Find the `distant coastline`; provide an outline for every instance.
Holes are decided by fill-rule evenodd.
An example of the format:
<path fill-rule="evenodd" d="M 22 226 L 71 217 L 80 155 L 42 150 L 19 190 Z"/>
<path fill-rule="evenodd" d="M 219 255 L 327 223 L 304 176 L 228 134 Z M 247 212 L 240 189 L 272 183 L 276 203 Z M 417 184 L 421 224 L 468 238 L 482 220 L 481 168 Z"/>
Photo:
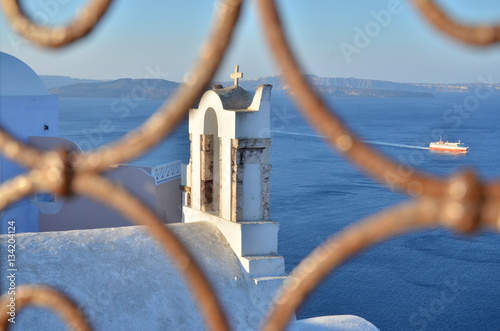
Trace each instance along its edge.
<path fill-rule="evenodd" d="M 307 75 L 308 80 L 318 93 L 325 96 L 344 97 L 404 98 L 432 98 L 437 93 L 464 93 L 473 92 L 478 85 L 487 85 L 500 94 L 500 83 L 491 83 L 487 84 L 477 83 L 439 84 L 411 83 L 400 83 L 388 81 L 350 78 L 332 78 Z M 50 93 L 57 94 L 61 97 L 106 98 L 118 98 L 129 97 L 155 99 L 167 99 L 173 94 L 180 83 L 161 79 L 134 79 L 126 78 L 106 81 L 79 79 L 62 76 L 45 76 L 41 76 Z M 283 83 L 279 76 L 268 76 L 257 79 L 239 81 L 242 87 L 249 90 L 255 90 L 260 84 L 272 84 L 274 90 L 289 93 L 289 87 Z M 231 86 L 232 82 L 218 82 L 225 86 Z"/>

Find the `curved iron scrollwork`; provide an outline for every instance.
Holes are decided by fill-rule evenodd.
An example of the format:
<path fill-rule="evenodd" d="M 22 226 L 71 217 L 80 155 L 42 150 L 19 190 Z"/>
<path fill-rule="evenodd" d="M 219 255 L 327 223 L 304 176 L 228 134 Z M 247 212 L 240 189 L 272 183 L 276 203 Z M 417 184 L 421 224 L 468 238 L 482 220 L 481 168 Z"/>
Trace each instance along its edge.
<path fill-rule="evenodd" d="M 413 0 L 416 7 L 431 24 L 449 36 L 467 44 L 479 46 L 488 46 L 500 42 L 500 26 L 496 25 L 489 25 L 485 24 L 479 25 L 465 25 L 455 21 L 432 0 Z"/>
<path fill-rule="evenodd" d="M 105 14 L 113 1 L 111 0 L 91 0 L 87 7 L 82 10 L 79 16 L 76 17 L 72 23 L 64 27 L 49 27 L 41 26 L 33 22 L 25 13 L 19 0 L 3 0 L 3 7 L 6 14 L 11 22 L 12 28 L 29 40 L 41 46 L 50 47 L 60 47 L 71 43 L 89 34 L 96 26 Z"/>
<path fill-rule="evenodd" d="M 325 277 L 349 257 L 383 240 L 408 231 L 439 225 L 463 232 L 471 232 L 481 227 L 500 230 L 500 182 L 482 183 L 473 172 L 465 172 L 443 179 L 417 172 L 402 176 L 397 169 L 402 165 L 379 154 L 357 138 L 334 114 L 308 84 L 286 38 L 274 0 L 258 0 L 264 35 L 300 108 L 306 117 L 337 151 L 377 180 L 410 195 L 414 200 L 372 216 L 336 234 L 315 250 L 294 270 L 279 292 L 262 330 L 283 330 L 293 313 Z M 241 0 L 226 0 L 221 2 L 218 18 L 193 71 L 171 100 L 165 104 L 143 125 L 118 141 L 88 154 L 71 154 L 63 150 L 44 152 L 25 145 L 0 128 L 0 152 L 31 170 L 27 173 L 0 185 L 0 210 L 31 193 L 48 192 L 61 195 L 85 195 L 116 209 L 132 222 L 146 226 L 153 237 L 157 239 L 185 276 L 193 291 L 208 326 L 213 330 L 229 330 L 227 320 L 214 292 L 195 260 L 177 239 L 148 208 L 128 192 L 100 176 L 107 167 L 137 157 L 157 144 L 172 132 L 186 114 L 189 108 L 204 91 L 220 64 L 229 44 L 241 10 Z M 37 25 L 25 15 L 18 0 L 3 0 L 3 7 L 13 29 L 36 44 L 47 47 L 60 47 L 71 43 L 87 35 L 102 19 L 111 4 L 112 0 L 92 0 L 82 14 L 66 27 L 49 28 Z M 500 27 L 491 25 L 466 26 L 454 21 L 431 0 L 414 0 L 415 7 L 437 28 L 452 37 L 472 45 L 488 45 L 500 42 Z M 81 330 L 91 330 L 82 314 L 74 304 L 54 289 L 27 285 L 19 288 L 17 295 L 21 307 L 27 305 L 50 307 L 72 327 Z M 0 329 L 7 329 L 7 314 L 1 312 L 7 306 L 0 303 Z M 0 302 L 9 298 L 4 295 Z"/>

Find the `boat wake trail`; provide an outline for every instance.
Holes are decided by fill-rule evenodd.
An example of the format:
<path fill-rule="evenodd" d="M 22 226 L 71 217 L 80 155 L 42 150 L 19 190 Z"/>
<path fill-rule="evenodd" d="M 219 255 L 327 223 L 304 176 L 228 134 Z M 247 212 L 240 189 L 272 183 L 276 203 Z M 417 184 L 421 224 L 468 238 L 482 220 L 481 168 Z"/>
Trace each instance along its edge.
<path fill-rule="evenodd" d="M 325 137 L 320 135 L 314 134 L 299 133 L 291 132 L 280 131 L 272 130 L 272 133 L 275 133 L 287 135 L 302 136 L 318 138 L 325 138 Z"/>
<path fill-rule="evenodd" d="M 363 141 L 366 143 L 374 145 L 388 146 L 404 148 L 415 149 L 429 150 L 429 147 L 418 146 L 414 145 L 409 145 L 392 143 L 376 141 Z"/>
<path fill-rule="evenodd" d="M 364 140 L 365 143 L 373 145 L 388 146 L 394 147 L 405 148 L 414 149 L 429 150 L 429 147 L 426 147 L 414 145 L 410 145 L 391 143 L 387 142 L 375 141 Z M 324 138 L 326 137 L 320 135 L 314 134 L 301 133 L 291 132 L 279 131 L 273 130 L 272 132 L 274 133 L 287 135 L 300 136 L 309 137 L 320 138 Z"/>

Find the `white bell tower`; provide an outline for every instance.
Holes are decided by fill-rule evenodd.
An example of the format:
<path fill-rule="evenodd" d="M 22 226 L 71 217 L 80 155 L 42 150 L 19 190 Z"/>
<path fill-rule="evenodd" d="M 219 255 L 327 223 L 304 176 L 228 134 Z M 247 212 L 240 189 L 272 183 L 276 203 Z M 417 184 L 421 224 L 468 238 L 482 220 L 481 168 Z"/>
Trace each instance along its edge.
<path fill-rule="evenodd" d="M 183 222 L 208 221 L 217 226 L 231 246 L 243 265 L 258 287 L 267 286 L 277 287 L 284 278 L 284 260 L 278 253 L 278 222 L 269 220 L 270 196 L 270 149 L 272 141 L 270 135 L 270 107 L 271 85 L 260 85 L 254 95 L 239 86 L 237 81 L 244 76 L 235 65 L 235 72 L 230 75 L 235 85 L 225 88 L 218 84 L 204 93 L 197 108 L 191 109 L 189 113 L 190 161 L 185 170 L 183 184 L 185 188 L 183 208 Z"/>

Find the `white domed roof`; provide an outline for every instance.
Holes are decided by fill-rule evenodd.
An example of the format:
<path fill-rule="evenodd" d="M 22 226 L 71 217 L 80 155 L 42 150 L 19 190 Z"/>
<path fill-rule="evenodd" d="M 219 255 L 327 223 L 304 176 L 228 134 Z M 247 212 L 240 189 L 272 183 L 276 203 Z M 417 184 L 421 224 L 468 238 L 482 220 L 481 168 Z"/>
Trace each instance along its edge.
<path fill-rule="evenodd" d="M 47 95 L 48 93 L 47 89 L 40 78 L 28 65 L 17 58 L 6 53 L 0 52 L 0 96 L 24 96 Z"/>

